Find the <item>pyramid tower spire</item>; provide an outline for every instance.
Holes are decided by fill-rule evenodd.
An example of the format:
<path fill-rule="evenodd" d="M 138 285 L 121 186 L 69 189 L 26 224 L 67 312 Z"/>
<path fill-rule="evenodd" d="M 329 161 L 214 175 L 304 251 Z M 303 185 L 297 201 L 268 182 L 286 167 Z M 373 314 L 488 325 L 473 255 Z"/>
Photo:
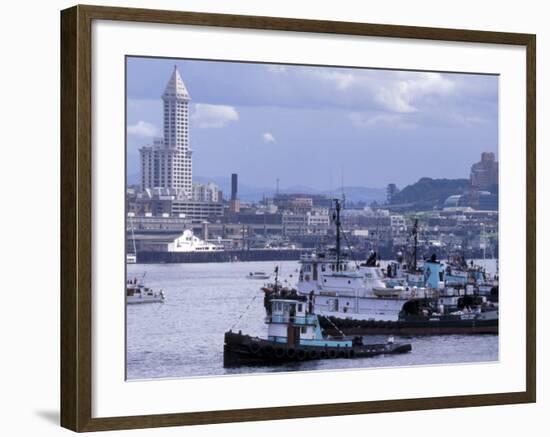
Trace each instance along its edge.
<path fill-rule="evenodd" d="M 176 65 L 174 65 L 174 69 L 172 74 L 165 88 L 162 98 L 165 100 L 177 99 L 178 100 L 190 100 L 190 97 L 182 78 Z"/>

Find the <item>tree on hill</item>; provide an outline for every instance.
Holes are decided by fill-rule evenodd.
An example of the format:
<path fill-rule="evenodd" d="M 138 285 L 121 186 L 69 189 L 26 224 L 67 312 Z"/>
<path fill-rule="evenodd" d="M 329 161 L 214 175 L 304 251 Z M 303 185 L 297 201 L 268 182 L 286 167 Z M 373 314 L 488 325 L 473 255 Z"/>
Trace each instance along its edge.
<path fill-rule="evenodd" d="M 424 177 L 415 183 L 407 186 L 392 196 L 392 204 L 427 203 L 433 203 L 434 206 L 442 205 L 445 200 L 451 195 L 462 194 L 469 189 L 469 179 L 435 179 Z"/>

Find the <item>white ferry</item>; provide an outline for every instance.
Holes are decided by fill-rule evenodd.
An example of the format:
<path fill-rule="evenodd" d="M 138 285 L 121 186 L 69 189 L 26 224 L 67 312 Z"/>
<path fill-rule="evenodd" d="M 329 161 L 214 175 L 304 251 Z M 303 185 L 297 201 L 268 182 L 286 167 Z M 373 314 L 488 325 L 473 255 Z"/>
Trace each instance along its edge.
<path fill-rule="evenodd" d="M 215 244 L 207 242 L 201 239 L 194 235 L 192 230 L 188 229 L 183 231 L 182 235 L 177 238 L 171 243 L 169 243 L 167 248 L 168 252 L 204 252 L 223 251 L 224 249 L 222 245 Z"/>

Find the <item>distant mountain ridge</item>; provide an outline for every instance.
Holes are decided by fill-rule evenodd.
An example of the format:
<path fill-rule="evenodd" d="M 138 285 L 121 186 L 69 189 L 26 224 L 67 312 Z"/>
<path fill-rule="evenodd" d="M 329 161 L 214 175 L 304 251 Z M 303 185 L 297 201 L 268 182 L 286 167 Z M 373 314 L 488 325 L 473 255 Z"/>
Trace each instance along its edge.
<path fill-rule="evenodd" d="M 448 197 L 455 194 L 461 194 L 467 191 L 470 183 L 468 179 L 435 179 L 424 177 L 413 184 L 407 185 L 392 197 L 392 204 L 417 204 L 441 206 Z M 356 203 L 361 202 L 368 204 L 375 202 L 383 205 L 386 201 L 386 188 L 379 188 L 356 186 L 348 186 L 335 190 L 328 190 L 318 189 L 302 185 L 296 185 L 279 189 L 279 193 L 284 194 L 314 194 L 341 197 L 343 191 L 347 201 Z M 258 186 L 250 185 L 239 181 L 238 196 L 241 200 L 250 202 L 259 201 L 266 197 L 273 197 L 276 191 L 275 187 Z M 227 176 L 209 177 L 193 176 L 194 182 L 204 183 L 213 182 L 217 184 L 223 192 L 226 199 L 230 198 L 231 186 L 231 178 Z M 139 174 L 128 174 L 128 184 L 139 184 Z"/>

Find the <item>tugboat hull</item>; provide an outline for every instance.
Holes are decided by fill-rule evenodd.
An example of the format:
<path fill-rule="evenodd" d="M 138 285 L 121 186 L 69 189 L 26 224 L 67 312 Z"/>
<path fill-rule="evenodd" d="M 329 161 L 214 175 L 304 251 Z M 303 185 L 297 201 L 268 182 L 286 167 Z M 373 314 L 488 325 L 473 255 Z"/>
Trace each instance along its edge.
<path fill-rule="evenodd" d="M 356 345 L 349 347 L 330 347 L 302 345 L 291 345 L 263 339 L 229 331 L 225 334 L 224 355 L 224 367 L 231 367 L 261 365 L 274 365 L 295 362 L 329 359 L 344 358 L 349 359 L 370 357 L 379 355 L 405 353 L 412 350 L 411 345 L 403 343 L 397 344 L 390 343 L 385 344 Z"/>
<path fill-rule="evenodd" d="M 349 319 L 345 319 L 330 317 L 328 321 L 324 318 L 320 318 L 320 325 L 326 335 L 334 335 L 338 333 L 335 326 L 346 335 L 393 335 L 406 336 L 429 335 L 460 335 L 483 334 L 498 334 L 498 319 L 481 319 L 477 318 L 463 319 L 450 317 L 446 318 L 432 319 L 422 317 L 396 321 L 373 321 Z"/>

